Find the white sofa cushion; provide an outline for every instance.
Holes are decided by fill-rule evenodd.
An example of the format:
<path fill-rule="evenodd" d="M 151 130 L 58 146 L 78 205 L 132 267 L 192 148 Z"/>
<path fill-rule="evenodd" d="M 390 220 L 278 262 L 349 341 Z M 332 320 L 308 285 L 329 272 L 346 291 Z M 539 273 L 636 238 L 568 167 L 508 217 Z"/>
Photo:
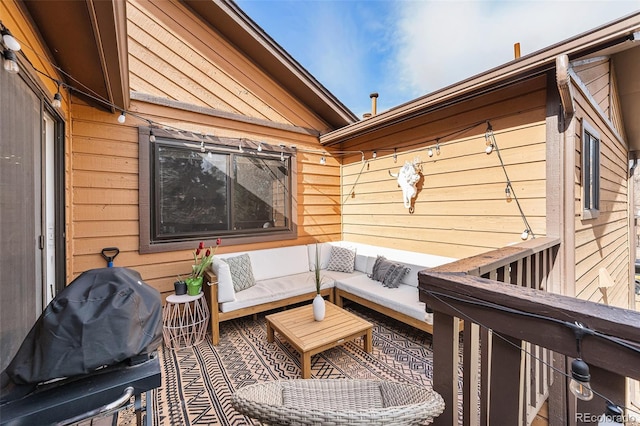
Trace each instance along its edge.
<path fill-rule="evenodd" d="M 211 266 L 212 271 L 214 272 L 218 280 L 218 301 L 221 303 L 235 301 L 235 294 L 229 265 L 218 257 L 214 256 Z"/>
<path fill-rule="evenodd" d="M 236 292 L 236 300 L 220 304 L 220 312 L 228 312 L 265 303 L 271 302 L 315 291 L 315 282 L 313 272 L 306 271 L 303 273 L 290 275 L 259 281 L 252 287 L 241 292 Z M 320 289 L 329 288 L 334 287 L 334 280 L 327 276 Z"/>
<path fill-rule="evenodd" d="M 359 273 L 359 275 L 335 281 L 335 286 L 340 289 L 375 303 L 425 322 L 432 323 L 432 315 L 427 315 L 425 303 L 419 301 L 418 288 L 413 286 L 401 284 L 398 288 L 388 288 L 383 286 L 380 282 L 372 280 L 365 275 Z"/>
<path fill-rule="evenodd" d="M 310 271 L 308 250 L 306 245 L 293 246 L 258 250 L 248 252 L 250 256 L 254 276 L 256 281 L 260 281 L 278 277 L 299 274 Z"/>

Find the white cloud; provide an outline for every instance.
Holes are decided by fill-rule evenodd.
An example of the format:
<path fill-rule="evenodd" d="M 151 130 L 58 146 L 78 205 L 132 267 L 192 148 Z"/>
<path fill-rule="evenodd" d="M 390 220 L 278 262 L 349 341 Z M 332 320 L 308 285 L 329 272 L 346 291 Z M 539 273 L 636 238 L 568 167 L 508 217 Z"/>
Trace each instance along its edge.
<path fill-rule="evenodd" d="M 475 1 L 432 1 L 426 2 L 402 2 L 396 29 L 397 50 L 392 64 L 396 66 L 398 88 L 412 98 L 431 92 L 510 61 L 514 58 L 513 44 L 519 42 L 523 56 L 611 21 L 634 11 L 640 4 L 636 1 L 525 1 L 497 2 Z"/>

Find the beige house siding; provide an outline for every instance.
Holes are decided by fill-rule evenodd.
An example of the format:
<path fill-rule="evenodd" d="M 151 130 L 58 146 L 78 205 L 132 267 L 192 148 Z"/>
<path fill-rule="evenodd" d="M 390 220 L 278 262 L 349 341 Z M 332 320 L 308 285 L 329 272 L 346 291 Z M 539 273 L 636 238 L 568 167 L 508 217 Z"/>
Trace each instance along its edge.
<path fill-rule="evenodd" d="M 73 103 L 72 122 L 73 141 L 71 149 L 73 183 L 68 195 L 72 203 L 72 231 L 68 237 L 72 246 L 71 255 L 72 267 L 69 271 L 69 281 L 85 270 L 104 266 L 104 261 L 100 255 L 101 248 L 115 246 L 121 251 L 115 262 L 116 266 L 130 267 L 140 272 L 144 280 L 163 293 L 173 291 L 172 284 L 177 274 L 186 274 L 191 268 L 191 251 L 185 251 L 148 254 L 139 254 L 138 165 L 138 126 L 147 125 L 129 117 L 124 125 L 117 122 L 117 114 L 110 114 L 86 105 Z M 296 197 L 298 205 L 298 239 L 245 246 L 220 247 L 220 253 L 288 245 L 312 243 L 316 240 L 336 240 L 340 238 L 339 192 L 339 166 L 335 160 L 328 159 L 327 166 L 319 166 L 319 155 L 299 151 L 297 156 L 298 190 Z M 234 137 L 240 134 L 249 139 L 259 138 L 269 143 L 279 142 L 288 145 L 297 145 L 300 151 L 313 148 L 317 143 L 315 137 L 216 118 L 133 101 L 132 108 L 144 116 L 152 116 L 161 123 L 179 118 L 183 129 L 196 128 L 225 137 Z"/>
<path fill-rule="evenodd" d="M 576 141 L 576 154 L 575 191 L 576 197 L 575 210 L 576 296 L 580 298 L 603 303 L 603 294 L 600 288 L 612 285 L 606 290 L 609 305 L 627 308 L 630 306 L 629 293 L 629 278 L 630 246 L 633 242 L 629 239 L 628 201 L 628 176 L 627 165 L 628 151 L 626 147 L 603 118 L 604 111 L 597 111 L 603 102 L 588 96 L 581 90 L 575 90 L 576 114 L 573 123 Z M 585 121 L 589 123 L 600 135 L 600 215 L 594 219 L 584 219 L 582 213 L 583 190 L 582 183 L 582 134 Z"/>
<path fill-rule="evenodd" d="M 294 98 L 256 66 L 254 62 L 243 54 L 178 1 L 171 0 L 155 3 L 143 0 L 132 0 L 127 2 L 128 38 L 130 77 L 130 86 L 132 91 L 202 107 L 253 118 L 317 129 L 328 127 L 319 125 L 320 121 L 316 115 Z"/>
<path fill-rule="evenodd" d="M 342 194 L 343 214 L 343 238 L 347 240 L 458 258 L 474 255 L 518 241 L 525 227 L 514 199 L 508 202 L 505 195 L 506 179 L 496 153 L 486 154 L 485 134 L 486 120 L 490 120 L 508 174 L 529 223 L 537 236 L 545 236 L 545 140 L 546 136 L 545 119 L 545 77 L 536 77 L 464 103 L 441 109 L 425 116 L 422 125 L 396 127 L 383 131 L 381 135 L 359 137 L 343 146 L 343 150 L 363 150 L 367 161 L 361 162 L 359 153 L 348 157 L 343 168 Z M 389 172 L 396 172 L 405 162 L 420 158 L 422 173 L 412 214 L 403 204 L 401 189 Z M 440 145 L 440 153 L 429 157 L 426 150 L 429 146 L 435 149 L 436 139 Z M 393 155 L 393 148 L 397 148 L 397 162 Z M 372 150 L 376 150 L 377 158 L 372 158 Z"/>

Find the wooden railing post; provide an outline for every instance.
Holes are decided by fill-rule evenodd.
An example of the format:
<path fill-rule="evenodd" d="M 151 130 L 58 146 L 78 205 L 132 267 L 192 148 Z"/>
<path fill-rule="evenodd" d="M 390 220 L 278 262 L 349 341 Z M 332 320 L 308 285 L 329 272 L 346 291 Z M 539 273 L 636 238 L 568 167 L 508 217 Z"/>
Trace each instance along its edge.
<path fill-rule="evenodd" d="M 521 382 L 523 362 L 522 341 L 516 338 L 500 335 L 496 332 L 492 333 L 490 394 L 489 410 L 490 424 L 517 425 L 523 424 L 522 420 L 523 408 L 523 395 Z"/>
<path fill-rule="evenodd" d="M 433 346 L 438 349 L 434 351 L 433 367 L 434 368 L 433 377 L 433 389 L 440 394 L 446 402 L 445 411 L 434 420 L 433 426 L 458 426 L 458 375 L 459 353 L 459 320 L 454 317 L 438 311 L 434 311 L 434 321 Z"/>

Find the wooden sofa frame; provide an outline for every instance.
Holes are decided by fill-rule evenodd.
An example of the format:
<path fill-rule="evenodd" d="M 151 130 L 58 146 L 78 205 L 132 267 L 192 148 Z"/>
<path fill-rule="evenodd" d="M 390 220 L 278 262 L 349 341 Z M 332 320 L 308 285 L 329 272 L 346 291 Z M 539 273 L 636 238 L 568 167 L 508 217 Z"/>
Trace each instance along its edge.
<path fill-rule="evenodd" d="M 274 301 L 251 306 L 227 312 L 220 312 L 218 306 L 218 283 L 216 275 L 210 269 L 203 273 L 204 279 L 203 291 L 210 311 L 210 322 L 213 345 L 218 345 L 220 338 L 219 326 L 220 322 L 238 318 L 292 305 L 293 304 L 312 300 L 316 295 L 315 291 Z M 324 297 L 328 297 L 330 302 L 334 303 L 334 293 L 333 288 L 327 288 L 321 290 L 320 294 Z"/>

